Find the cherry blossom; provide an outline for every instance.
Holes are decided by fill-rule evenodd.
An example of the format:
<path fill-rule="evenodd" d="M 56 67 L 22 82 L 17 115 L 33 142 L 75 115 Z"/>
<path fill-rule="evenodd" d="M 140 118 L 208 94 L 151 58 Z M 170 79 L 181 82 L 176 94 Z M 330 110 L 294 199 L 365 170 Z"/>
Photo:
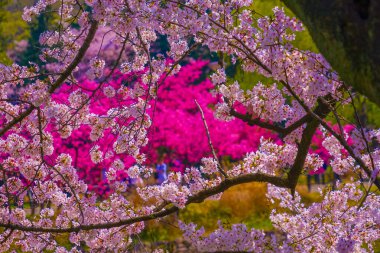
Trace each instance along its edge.
<path fill-rule="evenodd" d="M 85 244 L 91 251 L 125 251 L 134 236 L 142 232 L 146 221 L 161 218 L 176 212 L 192 203 L 199 203 L 208 198 L 217 198 L 230 187 L 247 182 L 264 182 L 268 184 L 268 198 L 279 205 L 272 211 L 271 222 L 284 236 L 269 238 L 260 231 L 247 229 L 244 225 L 233 225 L 230 230 L 221 227 L 207 237 L 193 224 L 180 224 L 186 238 L 201 250 L 248 250 L 284 252 L 322 252 L 373 251 L 373 243 L 379 239 L 379 196 L 371 191 L 372 187 L 380 188 L 378 170 L 380 158 L 378 149 L 372 140 L 376 138 L 378 130 L 363 129 L 360 124 L 349 131 L 345 131 L 336 112 L 337 105 L 351 106 L 354 101 L 345 99 L 349 91 L 322 55 L 292 47 L 295 33 L 303 29 L 301 22 L 286 15 L 281 8 L 274 8 L 272 17 L 258 16 L 247 7 L 252 1 L 189 0 L 185 1 L 86 0 L 84 4 L 79 1 L 63 0 L 56 6 L 52 0 L 39 0 L 33 6 L 25 8 L 23 18 L 28 22 L 51 7 L 60 18 L 57 24 L 58 29 L 44 32 L 40 39 L 43 47 L 39 58 L 49 66 L 0 65 L 0 176 L 3 183 L 0 187 L 0 241 L 0 251 L 5 252 L 14 246 L 24 251 L 45 251 L 68 252 L 59 242 L 56 235 L 69 234 L 71 253 L 80 251 L 79 246 Z M 194 118 L 194 111 L 203 111 L 195 128 L 199 129 L 191 139 L 196 150 L 204 137 L 210 155 L 199 152 L 198 162 L 203 157 L 201 166 L 188 166 L 183 173 L 172 171 L 161 185 L 141 185 L 136 189 L 143 202 L 137 205 L 127 199 L 125 178 L 118 178 L 118 171 L 125 171 L 133 177 L 145 179 L 152 171 L 145 163 L 154 157 L 146 150 L 154 135 L 155 112 L 165 113 L 165 107 L 155 107 L 162 93 L 169 92 L 176 81 L 188 52 L 206 46 L 210 51 L 231 56 L 247 71 L 269 78 L 244 91 L 236 80 L 230 82 L 223 65 L 202 85 L 190 87 L 199 90 L 199 107 L 189 102 L 185 111 Z M 220 119 L 255 127 L 269 134 L 247 145 L 252 149 L 241 148 L 234 158 L 242 160 L 230 167 L 222 167 L 218 156 L 229 155 L 228 149 L 214 139 L 217 124 L 207 127 L 213 112 Z M 322 200 L 306 207 L 296 190 L 300 176 L 308 170 L 317 170 L 327 157 L 336 173 L 352 175 L 334 191 L 326 190 L 319 193 Z M 79 169 L 80 159 L 86 159 L 102 170 L 112 192 L 101 200 L 86 182 L 86 170 Z M 106 27 L 113 34 L 112 43 L 118 45 L 115 59 L 110 62 L 102 57 L 102 47 L 99 43 L 98 53 L 85 60 L 86 53 L 94 41 L 99 27 Z M 29 218 L 20 207 L 28 190 L 36 203 L 52 205 Z M 150 53 L 158 35 L 165 36 L 171 49 L 165 53 L 170 59 Z M 86 157 L 79 153 L 57 152 L 71 136 L 75 147 L 85 144 Z M 313 140 L 318 134 L 326 155 L 311 149 Z M 338 123 L 336 128 L 326 121 L 327 115 L 333 115 Z M 216 109 L 212 108 L 208 94 L 214 89 Z M 80 72 L 80 63 L 86 63 L 87 80 Z M 190 94 L 177 92 L 183 100 L 194 99 Z M 197 79 L 188 74 L 184 87 Z M 359 184 L 361 178 L 371 179 L 368 186 Z M 252 131 L 242 139 L 252 138 Z M 131 57 L 124 57 L 127 49 Z M 133 159 L 130 165 L 125 157 Z"/>

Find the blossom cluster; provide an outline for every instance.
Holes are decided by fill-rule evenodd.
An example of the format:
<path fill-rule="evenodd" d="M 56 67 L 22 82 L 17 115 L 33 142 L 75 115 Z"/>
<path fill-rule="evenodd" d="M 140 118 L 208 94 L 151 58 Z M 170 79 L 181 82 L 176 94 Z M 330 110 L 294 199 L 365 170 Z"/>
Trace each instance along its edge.
<path fill-rule="evenodd" d="M 180 221 L 179 224 L 185 239 L 191 242 L 198 251 L 209 252 L 229 251 L 262 252 L 334 252 L 338 253 L 359 252 L 366 252 L 373 250 L 371 243 L 379 239 L 378 235 L 380 214 L 379 207 L 379 197 L 371 192 L 367 197 L 367 202 L 359 208 L 354 203 L 359 202 L 365 193 L 354 184 L 347 184 L 338 191 L 329 191 L 321 202 L 306 206 L 302 203 L 298 192 L 294 198 L 285 190 L 270 186 L 267 194 L 272 203 L 276 202 L 279 208 L 272 211 L 271 219 L 277 231 L 277 237 L 275 234 L 269 235 L 259 230 L 249 229 L 243 224 L 233 224 L 230 229 L 225 229 L 220 222 L 219 228 L 206 236 L 204 228 L 197 229 L 197 225 L 193 223 L 186 224 Z M 281 208 L 287 208 L 287 212 L 277 210 Z M 281 240 L 280 233 L 286 236 Z"/>

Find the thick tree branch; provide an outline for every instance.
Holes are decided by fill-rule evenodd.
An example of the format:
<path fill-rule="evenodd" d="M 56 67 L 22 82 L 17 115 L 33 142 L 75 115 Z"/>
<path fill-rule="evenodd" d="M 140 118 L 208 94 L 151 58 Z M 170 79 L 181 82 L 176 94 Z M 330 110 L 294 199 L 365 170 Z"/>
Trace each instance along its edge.
<path fill-rule="evenodd" d="M 372 172 L 366 165 L 362 159 L 356 155 L 354 151 L 348 144 L 344 137 L 340 135 L 335 131 L 317 114 L 312 111 L 302 100 L 293 90 L 286 82 L 282 81 L 281 82 L 287 89 L 291 94 L 303 108 L 306 112 L 310 114 L 314 119 L 318 120 L 321 125 L 332 135 L 333 135 L 354 159 L 365 172 L 370 179 Z M 378 179 L 375 179 L 374 182 L 378 189 L 380 189 L 380 183 Z"/>
<path fill-rule="evenodd" d="M 319 120 L 312 118 L 310 122 L 308 122 L 302 134 L 301 142 L 300 142 L 294 164 L 288 174 L 288 178 L 290 187 L 293 195 L 295 192 L 295 188 L 297 184 L 300 175 L 304 166 L 305 160 L 308 153 L 312 138 L 315 132 L 320 124 Z M 326 117 L 330 111 L 329 107 L 324 104 L 318 104 L 318 105 L 314 112 L 322 119 Z"/>
<path fill-rule="evenodd" d="M 85 231 L 96 229 L 106 229 L 123 226 L 164 217 L 173 213 L 180 209 L 174 205 L 166 209 L 148 215 L 140 216 L 116 222 L 112 222 L 87 225 L 80 225 L 75 227 L 65 228 L 52 228 L 29 226 L 25 226 L 16 224 L 4 223 L 0 223 L 0 227 L 28 232 L 37 232 L 60 233 L 65 233 Z M 220 184 L 214 187 L 202 191 L 195 195 L 189 197 L 186 205 L 193 203 L 201 203 L 207 198 L 216 194 L 223 192 L 236 185 L 252 182 L 263 182 L 270 183 L 278 187 L 287 188 L 289 187 L 288 180 L 281 177 L 272 176 L 260 173 L 244 175 L 233 178 L 229 178 L 225 180 Z"/>
<path fill-rule="evenodd" d="M 239 113 L 233 109 L 231 109 L 230 114 L 235 117 L 242 120 L 247 123 L 251 126 L 257 125 L 259 127 L 274 131 L 280 134 L 281 134 L 283 138 L 304 124 L 310 121 L 312 118 L 311 116 L 307 114 L 297 121 L 291 125 L 285 128 L 280 127 L 267 122 L 263 121 L 259 118 L 252 118 L 252 115 L 247 113 L 243 114 Z"/>

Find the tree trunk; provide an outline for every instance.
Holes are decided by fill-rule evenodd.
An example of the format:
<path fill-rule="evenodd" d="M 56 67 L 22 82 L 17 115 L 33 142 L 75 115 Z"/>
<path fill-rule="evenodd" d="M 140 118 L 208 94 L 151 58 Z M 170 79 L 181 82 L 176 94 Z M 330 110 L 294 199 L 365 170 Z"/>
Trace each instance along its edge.
<path fill-rule="evenodd" d="M 340 75 L 344 82 L 352 86 L 358 91 L 380 106 L 380 0 L 375 0 L 282 0 L 302 21 L 309 30 L 312 37 L 320 51 Z"/>

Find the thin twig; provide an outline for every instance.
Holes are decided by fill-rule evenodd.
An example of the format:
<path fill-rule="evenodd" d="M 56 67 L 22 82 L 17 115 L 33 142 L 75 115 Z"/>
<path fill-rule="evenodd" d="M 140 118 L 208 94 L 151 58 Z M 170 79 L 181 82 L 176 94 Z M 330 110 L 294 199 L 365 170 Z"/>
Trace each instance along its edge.
<path fill-rule="evenodd" d="M 197 101 L 198 100 L 194 100 L 201 114 L 202 120 L 204 125 L 208 140 L 209 145 L 212 152 L 213 156 L 217 163 L 218 167 L 218 169 L 222 175 L 226 178 L 228 178 L 227 174 L 224 172 L 221 166 L 217 156 L 214 148 L 212 142 L 210 134 L 207 123 L 205 119 L 203 111 L 201 107 Z"/>

